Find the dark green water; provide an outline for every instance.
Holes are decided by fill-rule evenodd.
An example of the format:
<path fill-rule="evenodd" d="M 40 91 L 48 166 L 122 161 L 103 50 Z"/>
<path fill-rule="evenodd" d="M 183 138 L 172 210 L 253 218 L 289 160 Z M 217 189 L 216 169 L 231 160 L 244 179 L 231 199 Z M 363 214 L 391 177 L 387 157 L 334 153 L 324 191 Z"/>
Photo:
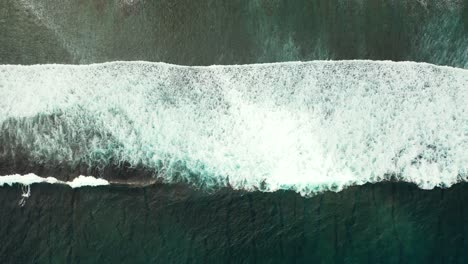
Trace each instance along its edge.
<path fill-rule="evenodd" d="M 224 189 L 210 194 L 182 185 L 159 185 L 137 188 L 121 186 L 76 189 L 42 184 L 32 186 L 32 195 L 23 207 L 18 205 L 22 193 L 19 186 L 0 188 L 0 263 L 308 263 L 468 263 L 468 187 L 465 182 L 446 189 L 422 190 L 411 184 L 383 182 L 377 184 L 352 187 L 338 193 L 328 192 L 306 199 L 293 192 L 247 193 Z M 464 0 L 443 1 L 365 0 L 256 1 L 124 0 L 1 0 L 0 5 L 0 64 L 75 63 L 79 64 L 119 60 L 148 60 L 190 65 L 233 64 L 324 59 L 412 60 L 468 68 L 468 2 Z M 42 172 L 47 165 L 11 164 L 5 161 L 0 166 L 0 171 L 6 173 Z M 63 168 L 58 166 L 53 174 L 59 174 Z"/>
<path fill-rule="evenodd" d="M 459 184 L 449 189 L 426 191 L 405 183 L 381 183 L 350 188 L 339 193 L 327 193 L 306 199 L 292 192 L 260 193 L 245 193 L 222 190 L 214 194 L 206 194 L 181 186 L 158 185 L 145 188 L 111 187 L 85 188 L 76 190 L 66 187 L 39 185 L 32 186 L 32 195 L 23 207 L 18 206 L 21 191 L 19 187 L 0 188 L 0 206 L 2 210 L 0 221 L 0 234 L 2 238 L 0 253 L 3 263 L 467 263 L 468 241 L 467 184 Z"/>
<path fill-rule="evenodd" d="M 90 63 L 119 60 L 136 60 L 159 61 L 188 65 L 233 64 L 326 59 L 357 59 L 422 61 L 437 64 L 468 68 L 468 2 L 464 0 L 397 0 L 393 1 L 379 0 L 305 0 L 298 1 L 278 0 L 199 0 L 162 0 L 158 1 L 136 0 L 3 0 L 0 4 L 0 62 L 13 64 L 50 63 Z"/>

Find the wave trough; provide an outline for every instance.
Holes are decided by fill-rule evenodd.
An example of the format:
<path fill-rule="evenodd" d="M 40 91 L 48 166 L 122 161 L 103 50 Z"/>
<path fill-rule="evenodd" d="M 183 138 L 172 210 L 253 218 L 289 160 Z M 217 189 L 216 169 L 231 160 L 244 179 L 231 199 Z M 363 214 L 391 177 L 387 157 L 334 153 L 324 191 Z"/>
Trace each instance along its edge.
<path fill-rule="evenodd" d="M 184 181 L 208 188 L 228 185 L 236 189 L 272 191 L 280 189 L 293 189 L 305 195 L 326 190 L 340 190 L 346 186 L 395 178 L 428 189 L 438 186 L 448 186 L 467 179 L 468 155 L 468 70 L 408 62 L 344 61 L 314 61 L 234 66 L 189 67 L 147 62 L 118 62 L 78 66 L 66 65 L 0 66 L 0 161 L 24 159 L 30 162 L 52 166 L 86 166 L 100 170 L 125 163 L 133 167 L 144 167 L 166 182 Z M 16 155 L 20 149 L 26 156 Z"/>

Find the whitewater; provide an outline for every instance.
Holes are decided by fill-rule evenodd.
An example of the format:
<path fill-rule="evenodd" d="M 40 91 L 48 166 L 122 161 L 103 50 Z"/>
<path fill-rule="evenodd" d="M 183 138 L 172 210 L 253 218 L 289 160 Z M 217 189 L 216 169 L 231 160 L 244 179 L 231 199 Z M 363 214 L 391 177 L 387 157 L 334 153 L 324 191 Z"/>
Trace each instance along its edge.
<path fill-rule="evenodd" d="M 13 175 L 0 176 L 0 186 L 8 185 L 12 186 L 15 184 L 20 184 L 26 186 L 39 183 L 56 184 L 61 184 L 70 186 L 72 188 L 78 188 L 88 186 L 102 186 L 109 185 L 109 181 L 102 179 L 98 179 L 92 176 L 85 176 L 81 175 L 75 178 L 71 181 L 61 181 L 53 177 L 41 177 L 31 173 L 28 174 L 22 175 L 17 174 Z"/>
<path fill-rule="evenodd" d="M 313 61 L 265 64 L 194 67 L 145 62 L 116 62 L 86 65 L 0 65 L 0 160 L 24 159 L 28 162 L 53 166 L 84 166 L 101 169 L 126 163 L 153 171 L 155 177 L 167 183 L 186 182 L 208 189 L 225 186 L 250 191 L 254 190 L 271 191 L 286 189 L 308 195 L 326 190 L 340 191 L 347 186 L 378 182 L 390 179 L 414 183 L 422 188 L 447 187 L 468 179 L 468 70 L 413 62 L 367 61 Z M 4 182 L 21 181 L 16 174 L 15 178 L 0 179 L 0 186 Z M 20 149 L 29 156 L 20 158 L 14 153 Z"/>

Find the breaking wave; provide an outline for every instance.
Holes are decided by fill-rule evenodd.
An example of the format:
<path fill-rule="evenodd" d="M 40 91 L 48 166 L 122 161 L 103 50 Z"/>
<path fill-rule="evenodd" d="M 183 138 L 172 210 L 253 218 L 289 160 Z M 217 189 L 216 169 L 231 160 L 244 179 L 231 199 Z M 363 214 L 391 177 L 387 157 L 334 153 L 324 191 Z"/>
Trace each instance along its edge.
<path fill-rule="evenodd" d="M 71 181 L 64 182 L 57 179 L 53 177 L 40 177 L 36 175 L 31 173 L 32 174 L 21 175 L 17 174 L 13 175 L 0 176 L 0 186 L 9 185 L 11 186 L 15 184 L 20 184 L 26 186 L 33 184 L 41 183 L 56 184 L 62 184 L 70 186 L 72 188 L 78 188 L 86 186 L 98 186 L 109 185 L 109 181 L 102 179 L 98 179 L 92 176 L 83 176 L 81 175 L 75 178 Z"/>
<path fill-rule="evenodd" d="M 445 187 L 468 179 L 468 70 L 409 62 L 343 61 L 314 61 L 234 66 L 189 67 L 147 62 L 118 62 L 78 66 L 68 65 L 0 66 L 0 163 L 28 163 L 60 168 L 86 168 L 101 172 L 110 166 L 128 165 L 133 168 L 143 168 L 165 182 L 186 182 L 207 188 L 230 186 L 235 189 L 272 191 L 291 188 L 305 195 L 326 190 L 340 190 L 346 186 L 393 179 L 414 183 L 422 188 Z"/>

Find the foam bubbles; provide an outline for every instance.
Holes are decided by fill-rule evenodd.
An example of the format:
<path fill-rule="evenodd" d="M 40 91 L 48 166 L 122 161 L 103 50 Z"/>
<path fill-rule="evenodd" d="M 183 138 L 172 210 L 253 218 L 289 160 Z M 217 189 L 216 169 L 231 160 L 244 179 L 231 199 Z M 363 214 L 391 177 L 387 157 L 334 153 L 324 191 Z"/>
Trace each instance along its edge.
<path fill-rule="evenodd" d="M 66 183 L 68 185 L 72 188 L 77 188 L 85 186 L 91 186 L 95 187 L 96 186 L 100 186 L 109 185 L 109 183 L 107 180 L 101 179 L 96 178 L 92 176 L 83 176 L 81 175 Z"/>
<path fill-rule="evenodd" d="M 54 184 L 62 184 L 70 186 L 72 188 L 77 188 L 87 186 L 98 186 L 109 185 L 109 182 L 107 180 L 96 178 L 92 176 L 83 176 L 81 175 L 75 178 L 71 181 L 63 182 L 65 181 L 60 181 L 53 177 L 41 177 L 31 173 L 29 174 L 21 175 L 19 174 L 0 176 L 0 186 L 8 185 L 11 186 L 15 184 L 20 184 L 24 186 L 29 186 L 33 184 L 41 183 Z M 23 196 L 24 197 L 30 197 L 30 188 Z"/>
<path fill-rule="evenodd" d="M 50 164 L 63 163 L 101 167 L 127 162 L 131 165 L 151 168 L 167 182 L 183 180 L 209 187 L 228 184 L 237 189 L 274 191 L 280 189 L 291 189 L 307 194 L 329 189 L 340 190 L 348 185 L 382 181 L 391 175 L 401 180 L 415 183 L 422 187 L 449 186 L 467 177 L 468 150 L 468 70 L 407 62 L 337 61 L 317 61 L 236 66 L 184 67 L 159 63 L 121 62 L 79 66 L 64 65 L 0 66 L 0 120 L 3 134 L 8 135 L 9 154 L 18 148 L 27 149 L 31 159 Z"/>

